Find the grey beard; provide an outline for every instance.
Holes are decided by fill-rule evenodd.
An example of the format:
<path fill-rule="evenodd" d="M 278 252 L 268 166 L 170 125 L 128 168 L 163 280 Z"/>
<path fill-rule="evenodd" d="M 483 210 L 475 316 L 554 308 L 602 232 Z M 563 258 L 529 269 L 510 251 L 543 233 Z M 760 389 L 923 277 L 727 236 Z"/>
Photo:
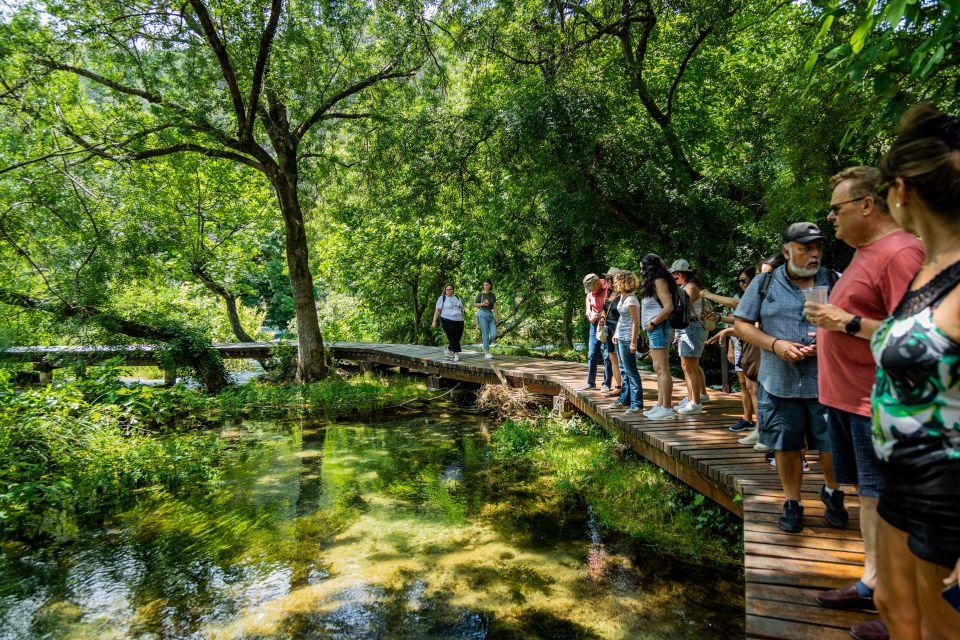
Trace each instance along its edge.
<path fill-rule="evenodd" d="M 807 278 L 815 276 L 819 269 L 819 266 L 811 268 L 800 268 L 795 266 L 790 262 L 788 260 L 787 266 L 792 274 L 798 277 Z"/>

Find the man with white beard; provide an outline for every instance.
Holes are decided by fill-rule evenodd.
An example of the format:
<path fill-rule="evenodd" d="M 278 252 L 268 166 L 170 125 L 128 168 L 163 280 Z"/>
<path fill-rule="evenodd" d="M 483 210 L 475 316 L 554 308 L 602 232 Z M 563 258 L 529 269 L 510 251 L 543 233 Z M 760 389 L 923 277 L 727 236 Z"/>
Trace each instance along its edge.
<path fill-rule="evenodd" d="M 823 287 L 828 291 L 836 281 L 836 274 L 820 266 L 822 254 L 822 234 L 815 224 L 800 221 L 789 226 L 783 237 L 783 252 L 788 262 L 772 272 L 753 279 L 734 312 L 736 332 L 739 338 L 760 347 L 758 410 L 760 427 L 759 441 L 775 451 L 776 463 L 785 501 L 779 523 L 780 529 L 793 533 L 803 530 L 803 508 L 801 501 L 803 450 L 807 448 L 819 451 L 821 467 L 826 481 L 820 495 L 826 506 L 825 518 L 830 526 L 843 527 L 848 523 L 848 515 L 843 505 L 843 495 L 834 479 L 826 407 L 818 401 L 818 371 L 817 348 L 814 337 L 816 329 L 804 316 L 804 289 Z"/>

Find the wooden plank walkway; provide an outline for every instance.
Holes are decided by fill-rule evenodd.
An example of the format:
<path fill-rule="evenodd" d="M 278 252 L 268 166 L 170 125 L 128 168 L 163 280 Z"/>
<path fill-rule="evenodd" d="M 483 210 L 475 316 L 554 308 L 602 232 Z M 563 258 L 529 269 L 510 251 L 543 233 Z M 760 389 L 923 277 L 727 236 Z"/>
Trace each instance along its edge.
<path fill-rule="evenodd" d="M 726 428 L 735 422 L 740 411 L 739 396 L 710 391 L 711 400 L 704 414 L 667 421 L 652 421 L 610 406 L 612 400 L 595 391 L 579 391 L 586 379 L 584 364 L 500 354 L 490 362 L 477 353 L 466 352 L 456 364 L 444 356 L 442 348 L 410 345 L 340 342 L 327 345 L 336 358 L 398 367 L 455 380 L 528 387 L 532 392 L 560 395 L 653 463 L 744 519 L 746 634 L 748 638 L 787 639 L 849 638 L 847 630 L 855 622 L 877 616 L 875 612 L 843 612 L 819 607 L 814 598 L 819 591 L 843 586 L 859 578 L 863 559 L 863 547 L 858 528 L 858 504 L 855 496 L 847 496 L 851 520 L 848 529 L 839 530 L 827 527 L 818 493 L 823 481 L 815 455 L 807 456 L 812 466 L 803 483 L 806 526 L 799 534 L 786 534 L 776 526 L 783 500 L 775 468 L 751 448 L 736 443 L 739 436 Z M 155 364 L 155 348 L 143 345 L 130 347 L 21 347 L 0 352 L 0 359 L 54 363 L 58 357 L 69 356 L 93 361 L 112 356 L 123 356 L 132 364 Z M 268 356 L 275 344 L 268 343 L 214 345 L 227 358 L 259 358 Z M 642 372 L 645 404 L 651 407 L 657 397 L 654 375 Z M 685 391 L 681 381 L 674 380 L 674 401 L 679 401 Z"/>
<path fill-rule="evenodd" d="M 807 456 L 812 468 L 804 479 L 805 528 L 798 534 L 783 533 L 776 523 L 784 502 L 775 468 L 758 452 L 737 442 L 742 435 L 730 432 L 727 427 L 737 421 L 741 408 L 738 395 L 710 392 L 711 400 L 703 414 L 669 421 L 652 421 L 610 406 L 612 401 L 596 391 L 577 391 L 585 384 L 585 364 L 504 355 L 487 362 L 481 355 L 467 352 L 457 364 L 444 357 L 441 348 L 406 345 L 378 345 L 358 343 L 337 343 L 332 346 L 338 358 L 372 361 L 460 380 L 499 384 L 502 376 L 511 386 L 528 386 L 535 392 L 562 393 L 567 400 L 647 459 L 744 519 L 746 637 L 772 639 L 817 639 L 848 638 L 851 624 L 877 616 L 875 612 L 831 610 L 818 605 L 814 597 L 822 590 L 844 586 L 861 577 L 863 546 L 859 531 L 859 516 L 856 496 L 848 496 L 847 503 L 852 521 L 846 530 L 830 529 L 823 518 L 824 507 L 818 498 L 823 479 L 816 454 Z M 642 372 L 645 406 L 652 406 L 657 399 L 654 375 Z M 674 401 L 679 402 L 685 390 L 681 380 L 674 380 Z"/>

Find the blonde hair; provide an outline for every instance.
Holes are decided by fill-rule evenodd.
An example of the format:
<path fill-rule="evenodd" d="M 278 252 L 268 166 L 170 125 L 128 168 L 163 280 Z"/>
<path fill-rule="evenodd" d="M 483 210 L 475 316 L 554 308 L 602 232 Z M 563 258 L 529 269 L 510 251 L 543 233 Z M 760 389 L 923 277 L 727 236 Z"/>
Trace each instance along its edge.
<path fill-rule="evenodd" d="M 617 273 L 614 277 L 614 283 L 617 289 L 625 293 L 632 293 L 638 288 L 638 280 L 636 276 L 633 272 L 626 270 Z"/>

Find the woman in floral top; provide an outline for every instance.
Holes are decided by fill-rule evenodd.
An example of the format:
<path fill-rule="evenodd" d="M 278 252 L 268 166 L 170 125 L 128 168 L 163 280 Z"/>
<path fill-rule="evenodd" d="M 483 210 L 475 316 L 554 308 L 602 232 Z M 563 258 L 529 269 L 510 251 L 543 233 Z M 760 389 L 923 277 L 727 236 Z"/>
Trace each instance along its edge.
<path fill-rule="evenodd" d="M 945 115 L 931 105 L 918 105 L 904 116 L 899 137 L 880 165 L 890 187 L 886 197 L 893 216 L 902 227 L 922 238 L 928 258 L 899 305 L 874 334 L 871 345 L 878 367 L 872 400 L 874 448 L 881 462 L 886 488 L 877 509 L 882 519 L 878 533 L 878 584 L 874 599 L 892 638 L 960 638 L 960 616 L 941 595 L 944 586 L 956 582 L 960 568 L 960 285 L 960 117 Z"/>

